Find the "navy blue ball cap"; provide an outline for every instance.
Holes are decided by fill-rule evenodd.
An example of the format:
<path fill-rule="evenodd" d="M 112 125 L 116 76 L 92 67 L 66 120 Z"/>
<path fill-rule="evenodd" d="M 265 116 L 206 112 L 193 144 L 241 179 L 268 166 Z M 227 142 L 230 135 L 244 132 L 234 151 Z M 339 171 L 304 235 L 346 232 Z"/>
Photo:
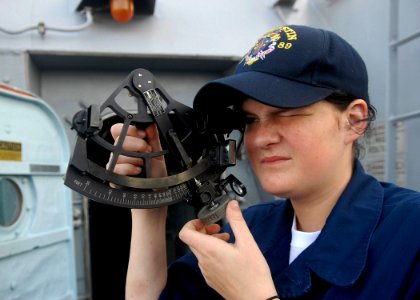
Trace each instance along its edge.
<path fill-rule="evenodd" d="M 334 93 L 343 93 L 354 99 L 363 99 L 369 103 L 368 88 L 368 79 L 366 67 L 361 57 L 351 45 L 335 33 L 325 30 L 299 25 L 276 27 L 262 36 L 252 48 L 246 53 L 238 64 L 233 75 L 212 81 L 203 86 L 198 92 L 194 100 L 194 109 L 204 111 L 212 111 L 234 104 L 247 98 L 251 98 L 265 104 L 277 107 L 294 108 L 305 106 L 317 102 Z"/>

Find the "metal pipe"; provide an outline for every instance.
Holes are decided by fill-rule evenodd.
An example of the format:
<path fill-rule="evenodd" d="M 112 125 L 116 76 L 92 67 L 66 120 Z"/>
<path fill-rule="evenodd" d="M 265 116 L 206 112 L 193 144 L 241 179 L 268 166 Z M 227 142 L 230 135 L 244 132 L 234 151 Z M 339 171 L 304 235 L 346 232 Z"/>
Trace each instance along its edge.
<path fill-rule="evenodd" d="M 390 43 L 390 46 L 393 47 L 401 46 L 401 45 L 405 44 L 418 37 L 420 37 L 420 29 L 412 34 L 406 37 L 399 40 L 396 40 Z"/>
<path fill-rule="evenodd" d="M 385 111 L 386 109 L 386 115 L 385 150 L 384 180 L 390 182 L 394 182 L 396 178 L 396 172 L 395 168 L 396 160 L 396 143 L 395 139 L 396 133 L 395 123 L 391 121 L 391 117 L 396 110 L 396 101 L 398 93 L 398 87 L 396 83 L 398 59 L 398 48 L 390 46 L 388 49 L 389 53 L 387 81 L 387 89 Z M 399 0 L 390 0 L 390 28 L 389 26 L 390 33 L 389 37 L 391 42 L 398 39 L 398 26 Z"/>
<path fill-rule="evenodd" d="M 86 21 L 82 24 L 79 25 L 62 27 L 58 26 L 51 26 L 47 25 L 42 21 L 35 25 L 31 25 L 20 29 L 7 29 L 0 26 L 0 31 L 8 34 L 15 35 L 23 33 L 29 31 L 33 30 L 37 30 L 40 35 L 44 36 L 47 30 L 49 31 L 66 32 L 77 32 L 85 29 L 92 25 L 93 21 L 92 9 L 90 7 L 86 7 L 82 12 L 86 17 Z"/>
<path fill-rule="evenodd" d="M 420 117 L 420 110 L 416 110 L 418 111 L 415 111 L 408 113 L 395 116 L 391 116 L 389 120 L 394 123 L 400 121 L 404 121 Z"/>

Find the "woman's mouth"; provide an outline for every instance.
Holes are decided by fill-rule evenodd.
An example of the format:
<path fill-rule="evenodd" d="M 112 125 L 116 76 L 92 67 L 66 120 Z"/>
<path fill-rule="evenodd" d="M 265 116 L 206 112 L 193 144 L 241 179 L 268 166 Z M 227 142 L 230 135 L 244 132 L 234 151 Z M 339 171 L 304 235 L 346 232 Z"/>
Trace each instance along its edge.
<path fill-rule="evenodd" d="M 261 163 L 264 164 L 270 164 L 279 163 L 290 160 L 290 158 L 289 157 L 281 156 L 266 156 L 261 159 Z"/>

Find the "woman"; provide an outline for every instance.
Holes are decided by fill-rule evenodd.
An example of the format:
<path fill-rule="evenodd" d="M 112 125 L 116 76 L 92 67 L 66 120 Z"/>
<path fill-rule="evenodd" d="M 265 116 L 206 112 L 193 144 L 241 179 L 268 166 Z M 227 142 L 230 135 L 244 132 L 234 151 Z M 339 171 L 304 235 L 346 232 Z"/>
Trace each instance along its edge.
<path fill-rule="evenodd" d="M 378 181 L 366 174 L 358 160 L 358 139 L 367 129 L 376 112 L 369 101 L 367 73 L 363 60 L 349 44 L 334 33 L 304 26 L 282 26 L 274 29 L 263 36 L 238 65 L 235 74 L 209 83 L 198 92 L 194 102 L 195 111 L 210 114 L 216 113 L 221 107 L 234 106 L 244 115 L 244 143 L 249 160 L 258 179 L 266 191 L 287 200 L 263 203 L 249 208 L 242 213 L 236 201 L 231 201 L 227 207 L 226 214 L 229 226 L 222 232 L 217 224 L 205 226 L 198 220 L 189 221 L 180 232 L 180 237 L 190 248 L 192 252 L 174 263 L 166 271 L 165 232 L 166 208 L 132 210 L 133 227 L 126 293 L 128 299 L 320 299 L 414 299 L 420 296 L 420 241 L 416 231 L 420 226 L 420 197 L 419 193 Z M 156 128 L 152 126 L 143 131 L 130 127 L 130 138 L 123 144 L 128 150 L 143 151 L 156 151 L 160 149 Z M 121 157 L 116 168 L 117 173 L 133 175 L 141 172 L 141 161 Z M 155 176 L 165 174 L 164 160 L 153 161 Z M 116 124 L 112 129 L 113 137 L 118 138 L 121 126 Z"/>

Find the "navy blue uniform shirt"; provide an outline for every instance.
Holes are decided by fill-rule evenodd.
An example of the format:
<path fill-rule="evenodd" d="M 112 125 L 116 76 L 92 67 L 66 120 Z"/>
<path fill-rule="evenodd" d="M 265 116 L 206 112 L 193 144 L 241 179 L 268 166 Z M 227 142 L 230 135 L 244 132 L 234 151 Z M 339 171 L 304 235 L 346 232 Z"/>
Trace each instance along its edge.
<path fill-rule="evenodd" d="M 381 183 L 365 173 L 360 163 L 356 162 L 352 178 L 327 220 L 325 225 L 316 241 L 305 250 L 289 265 L 288 261 L 291 241 L 291 230 L 294 212 L 289 200 L 281 200 L 263 203 L 246 209 L 243 213 L 249 227 L 269 265 L 276 288 L 281 299 L 420 299 L 420 193 L 406 189 L 387 183 Z M 192 254 L 188 254 L 172 264 L 168 271 L 168 283 L 159 299 L 223 299 L 213 290 L 207 286 L 198 267 L 196 259 Z M 232 233 L 228 225 L 226 231 Z"/>

